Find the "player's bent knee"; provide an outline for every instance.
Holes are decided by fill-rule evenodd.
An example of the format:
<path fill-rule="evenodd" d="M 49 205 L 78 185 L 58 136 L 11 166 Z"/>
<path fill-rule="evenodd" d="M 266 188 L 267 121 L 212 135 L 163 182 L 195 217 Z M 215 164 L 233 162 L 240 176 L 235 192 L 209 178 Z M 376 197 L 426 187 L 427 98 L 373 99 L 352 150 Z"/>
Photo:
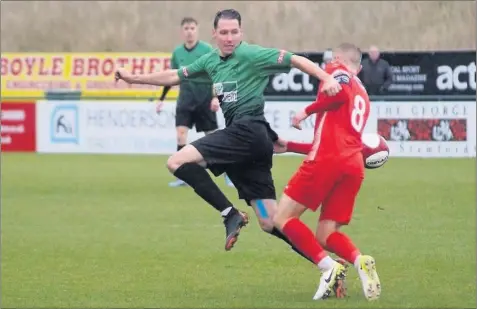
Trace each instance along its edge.
<path fill-rule="evenodd" d="M 282 213 L 281 214 L 279 210 L 272 219 L 274 227 L 275 227 L 281 230 L 288 220 L 292 218 Z"/>
<path fill-rule="evenodd" d="M 272 232 L 273 228 L 275 227 L 272 219 L 259 219 L 259 224 L 261 228 L 263 231 L 268 233 Z"/>
<path fill-rule="evenodd" d="M 339 224 L 334 221 L 328 220 L 324 220 L 319 222 L 319 224 L 317 228 L 316 238 L 318 241 L 322 246 L 326 246 L 326 243 L 329 236 L 333 233 L 339 230 L 340 226 Z"/>
<path fill-rule="evenodd" d="M 278 208 L 273 218 L 274 226 L 281 230 L 285 224 L 292 218 L 298 218 L 306 211 L 306 207 L 298 203 L 291 198 L 285 194 L 283 194 L 281 199 L 278 205 Z"/>
<path fill-rule="evenodd" d="M 167 167 L 172 174 L 182 165 L 186 163 L 196 163 L 205 168 L 205 162 L 202 156 L 199 152 L 193 145 L 187 145 L 179 151 L 170 156 L 167 161 Z"/>
<path fill-rule="evenodd" d="M 181 166 L 180 161 L 178 161 L 173 155 L 169 157 L 166 164 L 168 169 L 171 173 L 173 173 Z"/>

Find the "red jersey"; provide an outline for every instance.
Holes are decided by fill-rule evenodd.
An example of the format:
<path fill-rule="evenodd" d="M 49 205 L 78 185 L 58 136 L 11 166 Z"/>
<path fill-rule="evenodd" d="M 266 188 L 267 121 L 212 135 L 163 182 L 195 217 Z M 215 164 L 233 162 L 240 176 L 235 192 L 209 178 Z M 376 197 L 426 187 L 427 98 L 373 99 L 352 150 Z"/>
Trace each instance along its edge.
<path fill-rule="evenodd" d="M 351 74 L 343 65 L 335 63 L 329 63 L 324 70 L 340 82 L 342 89 L 336 96 L 328 96 L 324 93 L 320 93 L 321 87 L 318 91 L 317 100 L 305 108 L 307 114 L 317 113 L 316 118 L 314 138 L 306 160 L 316 161 L 329 160 L 337 161 L 346 159 L 354 156 L 362 151 L 362 144 L 361 137 L 369 116 L 370 110 L 370 104 L 368 95 L 364 87 L 359 79 Z"/>

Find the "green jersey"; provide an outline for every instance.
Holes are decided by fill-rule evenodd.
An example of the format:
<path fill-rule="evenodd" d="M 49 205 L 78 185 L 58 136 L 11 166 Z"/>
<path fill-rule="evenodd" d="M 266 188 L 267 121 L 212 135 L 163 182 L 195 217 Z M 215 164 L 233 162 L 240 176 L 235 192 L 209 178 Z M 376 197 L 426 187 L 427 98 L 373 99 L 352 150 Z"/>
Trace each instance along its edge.
<path fill-rule="evenodd" d="M 208 76 L 212 79 L 215 95 L 219 98 L 227 126 L 231 124 L 233 120 L 246 116 L 257 116 L 264 117 L 264 109 L 265 101 L 263 93 L 269 81 L 269 76 L 276 73 L 284 72 L 288 72 L 291 67 L 291 61 L 292 53 L 281 50 L 270 48 L 266 48 L 256 45 L 251 45 L 245 42 L 241 42 L 231 55 L 226 57 L 221 57 L 218 49 L 214 50 L 203 56 L 190 65 L 181 68 L 178 72 L 181 82 L 201 77 L 204 78 Z"/>
<path fill-rule="evenodd" d="M 212 51 L 214 49 L 207 43 L 202 41 L 198 41 L 196 45 L 189 50 L 183 43 L 175 48 L 172 54 L 171 63 L 171 69 L 177 69 L 187 66 L 193 63 L 201 57 L 206 54 Z M 204 76 L 197 76 L 181 83 L 180 87 L 188 87 L 194 84 L 208 84 L 212 88 L 212 83 L 210 78 L 206 75 Z"/>

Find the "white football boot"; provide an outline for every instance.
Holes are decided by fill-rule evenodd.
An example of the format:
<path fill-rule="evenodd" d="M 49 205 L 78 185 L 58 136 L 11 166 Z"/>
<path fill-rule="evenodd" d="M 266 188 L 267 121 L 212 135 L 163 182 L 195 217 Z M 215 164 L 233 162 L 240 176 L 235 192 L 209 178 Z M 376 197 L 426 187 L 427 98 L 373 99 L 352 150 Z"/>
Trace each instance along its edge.
<path fill-rule="evenodd" d="M 346 267 L 338 262 L 335 262 L 335 265 L 329 270 L 323 272 L 320 281 L 318 288 L 313 298 L 314 300 L 327 299 L 330 295 L 333 290 L 338 298 L 344 297 L 345 290 L 344 292 L 345 287 L 344 283 L 346 276 Z"/>
<path fill-rule="evenodd" d="M 376 270 L 376 266 L 375 259 L 368 255 L 363 255 L 358 257 L 355 263 L 355 267 L 357 268 L 360 279 L 361 280 L 364 294 L 367 300 L 375 300 L 379 298 L 381 293 L 381 286 L 379 278 Z"/>

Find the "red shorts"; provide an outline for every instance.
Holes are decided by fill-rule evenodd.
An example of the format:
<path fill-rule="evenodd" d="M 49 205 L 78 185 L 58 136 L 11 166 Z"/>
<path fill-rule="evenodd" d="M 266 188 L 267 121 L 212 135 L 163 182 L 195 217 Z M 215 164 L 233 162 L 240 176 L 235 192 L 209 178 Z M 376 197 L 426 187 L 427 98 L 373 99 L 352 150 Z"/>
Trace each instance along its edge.
<path fill-rule="evenodd" d="M 284 193 L 295 201 L 303 205 L 314 212 L 321 206 L 320 221 L 327 220 L 331 220 L 344 225 L 348 224 L 351 220 L 355 202 L 357 196 L 364 178 L 363 174 L 355 172 L 354 170 L 346 170 L 329 163 L 328 164 L 311 161 L 305 161 L 291 179 L 285 189 Z M 361 159 L 358 164 L 363 164 Z"/>

